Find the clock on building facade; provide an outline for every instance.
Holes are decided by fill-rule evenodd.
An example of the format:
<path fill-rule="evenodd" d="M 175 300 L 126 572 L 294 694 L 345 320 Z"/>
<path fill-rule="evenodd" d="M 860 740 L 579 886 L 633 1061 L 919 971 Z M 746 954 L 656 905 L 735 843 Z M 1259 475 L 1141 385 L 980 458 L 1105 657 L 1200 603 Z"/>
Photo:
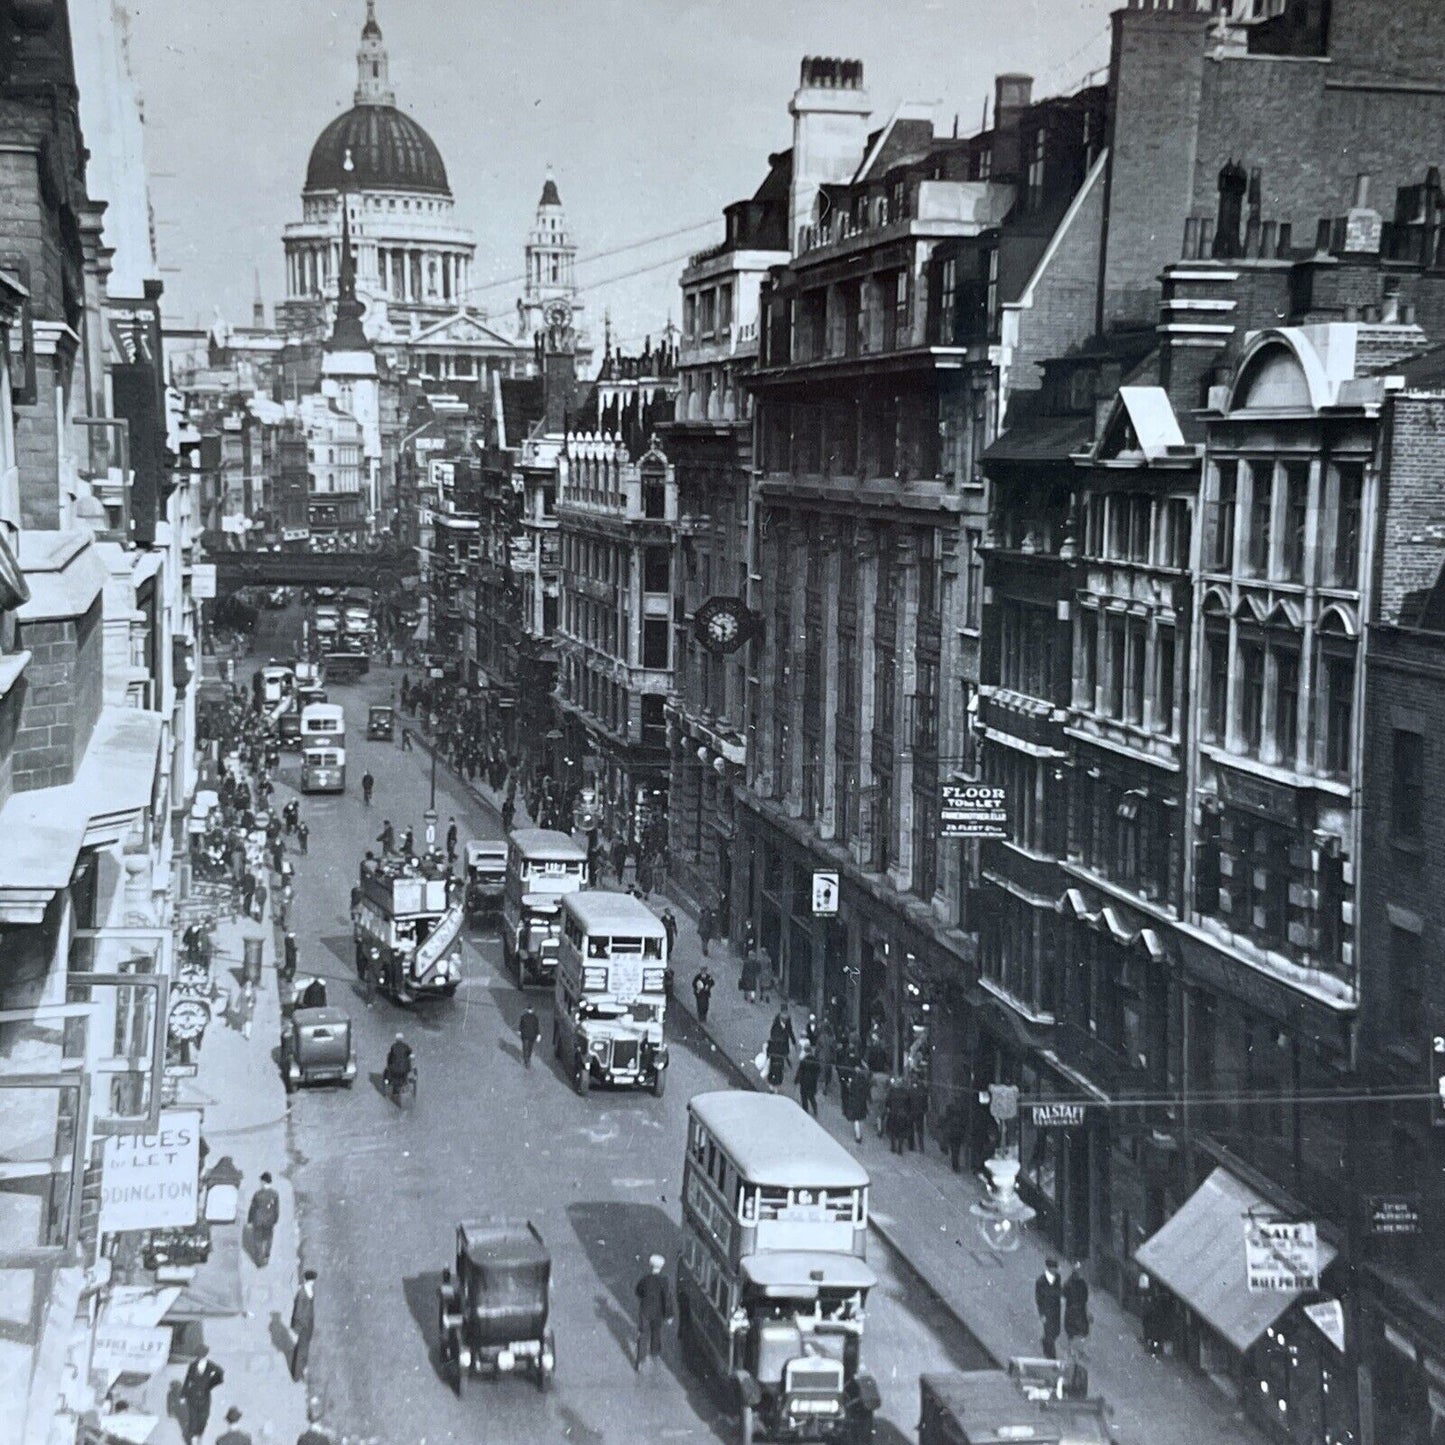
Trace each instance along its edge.
<path fill-rule="evenodd" d="M 717 655 L 731 654 L 739 649 L 757 631 L 757 618 L 739 597 L 718 596 L 709 599 L 696 610 L 693 621 L 695 635 L 704 648 Z"/>

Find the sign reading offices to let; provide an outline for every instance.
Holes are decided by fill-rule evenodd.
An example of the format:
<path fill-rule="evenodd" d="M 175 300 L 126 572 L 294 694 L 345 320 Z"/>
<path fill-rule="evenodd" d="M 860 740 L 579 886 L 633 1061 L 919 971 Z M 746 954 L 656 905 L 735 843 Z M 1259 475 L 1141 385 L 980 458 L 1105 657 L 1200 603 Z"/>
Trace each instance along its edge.
<path fill-rule="evenodd" d="M 1250 1217 L 1244 1221 L 1247 1281 L 1248 1291 L 1258 1293 L 1291 1292 L 1317 1289 L 1319 1274 L 1317 1228 L 1313 1221 L 1279 1221 Z"/>
<path fill-rule="evenodd" d="M 201 1115 L 198 1111 L 166 1111 L 161 1113 L 159 1130 L 150 1134 L 120 1134 L 105 1140 L 99 1228 L 104 1233 L 195 1225 L 198 1215 L 199 1177 L 199 1150 Z"/>
<path fill-rule="evenodd" d="M 944 784 L 941 788 L 940 837 L 944 839 L 979 839 L 1007 837 L 1007 795 L 1004 786 L 968 783 L 964 784 Z"/>

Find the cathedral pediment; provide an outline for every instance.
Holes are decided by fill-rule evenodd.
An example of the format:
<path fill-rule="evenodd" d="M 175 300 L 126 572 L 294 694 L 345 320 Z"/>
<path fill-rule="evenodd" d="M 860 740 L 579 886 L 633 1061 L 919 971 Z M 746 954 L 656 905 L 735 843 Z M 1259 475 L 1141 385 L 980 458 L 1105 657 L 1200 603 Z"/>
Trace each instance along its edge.
<path fill-rule="evenodd" d="M 513 350 L 518 349 L 517 343 L 468 313 L 463 312 L 421 330 L 412 341 L 414 346 L 466 346 L 497 347 Z"/>

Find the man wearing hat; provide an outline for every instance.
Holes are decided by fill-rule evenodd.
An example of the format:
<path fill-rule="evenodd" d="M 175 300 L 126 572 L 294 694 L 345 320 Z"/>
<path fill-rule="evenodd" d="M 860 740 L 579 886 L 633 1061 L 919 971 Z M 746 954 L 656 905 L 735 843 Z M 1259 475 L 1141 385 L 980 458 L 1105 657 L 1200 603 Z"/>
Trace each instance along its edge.
<path fill-rule="evenodd" d="M 302 1283 L 295 1295 L 291 1320 L 291 1329 L 295 1337 L 291 1355 L 290 1368 L 292 1379 L 299 1382 L 304 1377 L 309 1359 L 309 1352 L 315 1325 L 315 1283 L 318 1273 L 312 1269 L 304 1271 Z"/>
<path fill-rule="evenodd" d="M 296 1445 L 332 1445 L 331 1438 L 319 1425 L 324 1412 L 323 1403 L 320 1398 L 313 1396 L 308 1399 L 307 1408 L 308 1428 L 297 1438 Z"/>
<path fill-rule="evenodd" d="M 654 1254 L 649 1257 L 649 1271 L 640 1278 L 635 1289 L 639 1304 L 639 1321 L 634 1368 L 639 1371 L 649 1352 L 655 1358 L 661 1359 L 663 1325 L 673 1319 L 673 1306 L 668 1282 L 663 1272 L 666 1262 L 664 1255 Z"/>
<path fill-rule="evenodd" d="M 238 1425 L 243 1413 L 234 1405 L 228 1408 L 225 1418 L 230 1428 L 218 1438 L 216 1445 L 253 1445 L 252 1437 L 249 1432 L 239 1429 Z"/>
<path fill-rule="evenodd" d="M 187 1445 L 194 1445 L 204 1434 L 209 1418 L 212 1392 L 224 1381 L 224 1371 L 209 1356 L 209 1347 L 202 1341 L 182 1381 L 179 1392 L 183 1410 L 182 1432 Z"/>
<path fill-rule="evenodd" d="M 261 1184 L 252 1197 L 248 1211 L 247 1222 L 250 1232 L 254 1259 L 258 1267 L 264 1268 L 268 1263 L 272 1248 L 275 1229 L 279 1220 L 279 1197 L 273 1186 L 272 1175 L 265 1171 L 261 1176 Z"/>

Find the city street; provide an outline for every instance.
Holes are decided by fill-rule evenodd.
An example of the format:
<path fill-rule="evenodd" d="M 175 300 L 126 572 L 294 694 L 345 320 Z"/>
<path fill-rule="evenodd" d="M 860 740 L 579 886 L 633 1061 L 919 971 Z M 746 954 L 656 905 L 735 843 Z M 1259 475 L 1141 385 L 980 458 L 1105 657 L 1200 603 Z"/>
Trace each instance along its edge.
<path fill-rule="evenodd" d="M 318 1270 L 318 1331 L 310 1368 L 330 1421 L 350 1434 L 387 1441 L 564 1439 L 583 1442 L 731 1438 L 736 1430 L 725 1397 L 686 1373 L 670 1340 L 665 1368 L 633 1376 L 634 1282 L 654 1250 L 674 1258 L 686 1101 L 695 1093 L 730 1085 L 706 1039 L 674 1013 L 672 1078 L 666 1095 L 574 1094 L 549 1056 L 549 999 L 531 994 L 543 1022 L 543 1040 L 529 1073 L 522 1067 L 515 1029 L 525 998 L 501 968 L 499 944 L 488 932 L 468 936 L 462 988 L 453 1002 L 407 1012 L 379 998 L 370 1009 L 354 978 L 348 904 L 358 859 L 386 818 L 421 835 L 429 788 L 430 756 L 363 739 L 366 703 L 388 698 L 400 674 L 378 669 L 365 683 L 329 689 L 348 711 L 348 791 L 344 797 L 304 797 L 301 810 L 311 825 L 310 856 L 297 860 L 296 928 L 302 969 L 326 976 L 333 998 L 354 1020 L 360 1074 L 353 1090 L 299 1093 L 291 1103 L 293 1175 L 301 1217 L 303 1264 Z M 460 1218 L 487 1214 L 523 1216 L 536 1222 L 553 1253 L 558 1370 L 554 1388 L 543 1396 L 526 1380 L 479 1381 L 459 1401 L 442 1372 L 437 1354 L 436 1287 Z M 881 1284 L 871 1303 L 865 1356 L 883 1388 L 879 1441 L 913 1439 L 919 1372 L 983 1364 L 978 1347 L 875 1237 L 870 1254 Z M 385 1050 L 399 1028 L 416 1049 L 420 1085 L 416 1105 L 396 1109 L 377 1087 Z M 500 822 L 437 769 L 439 832 L 454 813 L 464 838 L 500 836 Z M 359 779 L 368 766 L 378 781 L 372 808 L 362 807 Z M 263 662 L 285 629 L 278 618 L 252 662 Z M 282 781 L 295 779 L 295 755 L 285 755 Z"/>

